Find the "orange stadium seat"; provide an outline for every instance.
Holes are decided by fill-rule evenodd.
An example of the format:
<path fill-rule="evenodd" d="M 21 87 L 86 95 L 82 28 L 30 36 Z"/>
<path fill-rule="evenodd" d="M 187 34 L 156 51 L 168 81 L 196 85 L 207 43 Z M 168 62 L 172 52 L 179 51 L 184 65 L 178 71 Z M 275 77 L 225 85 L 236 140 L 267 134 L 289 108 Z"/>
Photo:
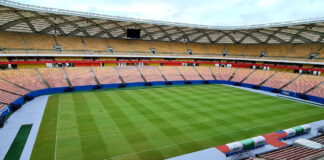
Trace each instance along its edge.
<path fill-rule="evenodd" d="M 121 83 L 121 82 L 114 68 L 110 67 L 93 67 L 92 69 L 100 83 L 101 84 L 110 84 Z"/>
<path fill-rule="evenodd" d="M 56 38 L 58 45 L 61 45 L 63 51 L 67 50 L 78 51 L 84 51 L 85 49 L 85 47 L 80 37 L 64 36 L 57 36 Z M 70 54 L 74 54 L 72 51 Z"/>
<path fill-rule="evenodd" d="M 65 68 L 65 69 L 70 80 L 72 85 L 75 86 L 92 85 L 97 85 L 93 76 L 90 71 L 90 68 L 86 67 L 78 67 L 74 68 Z"/>
<path fill-rule="evenodd" d="M 244 53 L 245 56 L 259 56 L 261 52 L 265 52 L 267 48 L 269 45 L 260 44 L 254 45 L 256 44 L 250 44 L 248 45 L 247 46 L 247 47 Z"/>
<path fill-rule="evenodd" d="M 320 49 L 322 45 L 320 44 L 297 44 L 291 51 L 288 55 L 288 57 L 292 57 L 293 59 L 293 57 L 302 58 L 307 58 L 311 53 L 315 53 Z"/>
<path fill-rule="evenodd" d="M 164 81 L 164 80 L 157 68 L 158 67 L 138 67 L 141 72 L 145 78 L 148 82 L 160 81 Z"/>
<path fill-rule="evenodd" d="M 307 94 L 318 97 L 324 98 L 324 85 L 323 84 L 321 85 L 316 88 L 312 90 L 308 93 Z"/>
<path fill-rule="evenodd" d="M 247 47 L 247 45 L 233 44 L 229 44 L 225 46 L 226 48 L 227 53 L 232 56 L 234 55 L 237 56 L 235 55 L 242 56 L 244 54 L 245 50 Z"/>
<path fill-rule="evenodd" d="M 45 35 L 27 34 L 22 34 L 27 45 L 29 49 L 46 50 L 54 50 L 53 46 L 56 44 L 54 39 L 53 35 Z"/>
<path fill-rule="evenodd" d="M 63 73 L 62 69 L 60 68 L 41 68 L 37 70 L 42 74 L 44 78 L 49 84 L 52 88 L 57 87 L 68 87 L 68 85 Z"/>
<path fill-rule="evenodd" d="M 286 57 L 286 56 L 290 51 L 292 49 L 293 45 L 289 44 L 271 44 L 267 50 L 267 57 Z"/>
<path fill-rule="evenodd" d="M 199 75 L 195 70 L 193 67 L 178 67 L 178 69 L 183 76 L 184 76 L 186 80 L 202 80 Z"/>
<path fill-rule="evenodd" d="M 131 40 L 130 42 L 131 48 L 132 48 L 134 52 L 139 53 L 144 53 L 142 52 L 146 53 L 149 52 L 150 47 L 148 41 L 135 40 Z"/>
<path fill-rule="evenodd" d="M 1 71 L 0 78 L 1 78 L 16 84 L 30 90 L 37 90 L 46 88 L 45 84 L 44 84 L 33 69 L 22 69 L 18 70 L 9 70 Z"/>
<path fill-rule="evenodd" d="M 196 69 L 199 73 L 204 79 L 205 80 L 214 80 L 213 76 L 212 75 L 211 71 L 209 67 L 196 67 Z"/>
<path fill-rule="evenodd" d="M 192 54 L 206 54 L 206 49 L 204 44 L 196 43 L 189 43 L 187 44 L 189 49 L 194 53 Z"/>
<path fill-rule="evenodd" d="M 19 33 L 4 32 L 0 32 L 0 46 L 5 49 L 26 49 L 26 47 L 24 43 L 23 38 Z"/>
<path fill-rule="evenodd" d="M 30 92 L 26 90 L 13 85 L 13 84 L 7 82 L 2 80 L 0 80 L 0 89 L 3 90 L 13 93 L 15 93 L 21 95 L 25 95 Z"/>
<path fill-rule="evenodd" d="M 175 67 L 171 67 L 167 66 L 165 67 L 159 67 L 159 69 L 168 81 L 182 81 L 184 80 L 179 73 Z"/>
<path fill-rule="evenodd" d="M 144 82 L 144 81 L 136 67 L 116 67 L 120 75 L 126 83 L 143 82 Z"/>
<path fill-rule="evenodd" d="M 128 40 L 112 39 L 108 39 L 108 43 L 109 47 L 112 47 L 113 48 L 115 52 L 132 52 L 130 46 L 129 42 Z"/>
<path fill-rule="evenodd" d="M 13 102 L 17 99 L 21 97 L 20 96 L 13 94 L 5 92 L 0 90 L 0 102 L 2 103 L 9 104 Z"/>
<path fill-rule="evenodd" d="M 225 52 L 225 45 L 221 44 L 205 44 L 206 50 L 207 50 L 207 54 L 221 54 L 224 50 Z"/>
<path fill-rule="evenodd" d="M 212 71 L 215 76 L 217 80 L 229 80 L 230 78 L 236 70 L 236 68 L 232 68 L 218 67 L 211 67 Z"/>
<path fill-rule="evenodd" d="M 254 71 L 251 69 L 238 69 L 231 81 L 240 82 L 245 78 L 252 72 Z"/>
<path fill-rule="evenodd" d="M 316 76 L 307 75 L 303 75 L 297 79 L 283 89 L 299 93 L 303 93 L 307 91 L 313 87 L 324 81 L 324 77 Z"/>
<path fill-rule="evenodd" d="M 171 52 L 170 47 L 169 47 L 167 42 L 151 41 L 150 40 L 151 47 L 155 49 L 157 53 L 166 53 L 170 54 Z"/>
<path fill-rule="evenodd" d="M 102 38 L 90 38 L 84 37 L 83 39 L 85 43 L 86 47 L 88 51 L 100 51 L 107 52 L 108 44 L 106 39 Z"/>
<path fill-rule="evenodd" d="M 258 85 L 267 79 L 276 72 L 272 71 L 266 71 L 262 70 L 258 70 L 256 71 L 246 79 L 243 83 L 254 84 L 254 85 Z"/>
<path fill-rule="evenodd" d="M 188 49 L 186 45 L 186 44 L 178 42 L 168 42 L 169 45 L 171 49 L 172 53 L 179 53 L 186 54 Z"/>
<path fill-rule="evenodd" d="M 298 76 L 298 74 L 288 73 L 280 72 L 278 73 L 272 77 L 261 86 L 264 86 L 273 88 L 277 88 L 278 89 L 282 87 L 289 82 Z"/>

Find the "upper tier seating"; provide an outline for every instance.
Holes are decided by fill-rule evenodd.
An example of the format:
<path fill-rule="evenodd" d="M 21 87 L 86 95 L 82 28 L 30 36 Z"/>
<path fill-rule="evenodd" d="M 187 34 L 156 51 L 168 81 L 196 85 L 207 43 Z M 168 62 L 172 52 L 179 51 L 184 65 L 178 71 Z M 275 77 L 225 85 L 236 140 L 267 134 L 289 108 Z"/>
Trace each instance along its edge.
<path fill-rule="evenodd" d="M 178 67 L 178 69 L 185 78 L 187 80 L 202 80 L 198 73 L 197 73 L 193 67 Z"/>
<path fill-rule="evenodd" d="M 157 67 L 138 67 L 141 72 L 145 78 L 148 82 L 159 81 L 165 81 L 158 70 Z"/>
<path fill-rule="evenodd" d="M 102 51 L 107 52 L 108 43 L 107 43 L 106 39 L 100 38 L 88 38 L 84 37 L 83 39 L 85 43 L 86 47 L 88 51 Z"/>
<path fill-rule="evenodd" d="M 167 42 L 151 41 L 150 42 L 150 43 L 152 47 L 153 48 L 155 49 L 157 53 L 169 53 L 167 54 L 171 53 L 170 47 L 169 47 Z"/>
<path fill-rule="evenodd" d="M 62 69 L 60 68 L 41 68 L 37 70 L 42 74 L 44 78 L 52 88 L 59 87 L 68 87 L 68 85 L 63 73 Z"/>
<path fill-rule="evenodd" d="M 78 68 L 65 68 L 67 74 L 71 82 L 72 86 L 76 86 L 91 85 L 97 85 L 93 76 L 90 71 L 90 68 L 86 67 L 82 67 Z"/>
<path fill-rule="evenodd" d="M 92 69 L 100 83 L 101 84 L 109 84 L 122 83 L 119 78 L 114 68 L 110 67 L 93 67 Z"/>
<path fill-rule="evenodd" d="M 85 49 L 85 48 L 80 37 L 63 36 L 57 36 L 56 38 L 58 45 L 61 45 L 63 51 L 68 50 L 84 51 Z"/>
<path fill-rule="evenodd" d="M 270 45 L 257 44 L 259 45 L 251 44 L 251 45 L 247 45 L 246 51 L 245 51 L 244 55 L 247 56 L 259 56 L 261 52 L 265 52 L 267 47 Z"/>
<path fill-rule="evenodd" d="M 247 46 L 248 45 L 233 44 L 228 44 L 230 45 L 226 45 L 226 50 L 229 55 L 243 55 L 245 50 Z"/>
<path fill-rule="evenodd" d="M 126 83 L 143 82 L 144 82 L 143 78 L 141 76 L 136 67 L 117 67 L 117 69 L 120 75 Z"/>
<path fill-rule="evenodd" d="M 221 54 L 225 49 L 225 45 L 221 44 L 205 44 L 206 50 L 207 50 L 207 54 Z"/>
<path fill-rule="evenodd" d="M 299 147 L 292 146 L 288 147 L 270 152 L 266 153 L 257 157 L 261 158 L 275 160 L 299 160 L 315 154 L 322 152 L 324 152 L 324 149 L 315 149 Z"/>
<path fill-rule="evenodd" d="M 318 97 L 324 98 L 324 84 L 321 85 L 316 88 L 312 90 L 308 93 L 307 94 Z"/>
<path fill-rule="evenodd" d="M 1 71 L 0 78 L 4 79 L 11 82 L 28 89 L 31 90 L 37 90 L 46 88 L 46 87 L 36 73 L 35 70 L 29 69 L 23 69 L 19 70 L 9 70 Z"/>
<path fill-rule="evenodd" d="M 203 78 L 205 80 L 214 80 L 213 76 L 212 75 L 211 71 L 209 67 L 196 67 L 197 72 L 199 72 L 199 73 Z"/>
<path fill-rule="evenodd" d="M 175 67 L 171 67 L 165 66 L 167 67 L 159 67 L 159 69 L 168 81 L 182 81 L 184 80 L 179 73 Z"/>
<path fill-rule="evenodd" d="M 289 52 L 293 46 L 294 45 L 286 44 L 272 44 L 267 50 L 267 57 L 285 57 Z"/>
<path fill-rule="evenodd" d="M 308 57 L 308 55 L 312 53 L 316 53 L 321 47 L 323 45 L 319 44 L 297 44 L 297 46 L 296 44 L 288 55 L 288 57 L 292 57 L 303 58 Z"/>
<path fill-rule="evenodd" d="M 5 92 L 0 90 L 0 102 L 2 103 L 9 104 L 13 102 L 17 99 L 21 97 L 20 96 Z"/>
<path fill-rule="evenodd" d="M 0 46 L 5 49 L 26 49 L 26 47 L 23 40 L 22 36 L 18 33 L 4 32 L 0 32 Z"/>
<path fill-rule="evenodd" d="M 272 77 L 261 86 L 264 86 L 273 88 L 277 88 L 278 89 L 282 87 L 289 82 L 298 76 L 298 74 L 288 73 L 278 72 L 280 73 L 278 73 Z"/>
<path fill-rule="evenodd" d="M 218 67 L 211 67 L 213 73 L 217 80 L 229 80 L 230 78 L 233 74 L 235 72 L 236 68 L 232 68 Z"/>
<path fill-rule="evenodd" d="M 303 75 L 297 79 L 283 89 L 299 93 L 303 93 L 307 91 L 320 83 L 324 81 L 324 77 L 316 76 L 307 75 Z"/>
<path fill-rule="evenodd" d="M 272 71 L 266 71 L 262 70 L 258 70 L 256 71 L 246 79 L 243 83 L 254 84 L 254 85 L 258 85 L 267 79 L 276 72 Z"/>
<path fill-rule="evenodd" d="M 193 53 L 194 54 L 205 54 L 206 52 L 206 50 L 204 44 L 194 43 L 188 43 L 188 47 Z"/>
<path fill-rule="evenodd" d="M 29 49 L 46 50 L 51 50 L 55 49 L 52 47 L 55 45 L 55 41 L 53 35 L 44 35 L 26 34 L 22 34 L 25 41 Z"/>
<path fill-rule="evenodd" d="M 186 44 L 178 42 L 174 42 L 170 43 L 168 42 L 169 45 L 172 51 L 172 53 L 179 53 L 186 54 L 188 49 L 186 45 Z"/>
<path fill-rule="evenodd" d="M 238 82 L 240 82 L 250 74 L 253 70 L 251 69 L 238 69 L 238 70 L 235 74 L 231 81 Z"/>
<path fill-rule="evenodd" d="M 15 93 L 21 95 L 25 95 L 30 92 L 26 90 L 13 85 L 13 84 L 7 82 L 2 80 L 0 80 L 0 89 L 3 90 L 13 93 Z"/>
<path fill-rule="evenodd" d="M 130 47 L 129 42 L 128 40 L 112 39 L 108 39 L 108 43 L 109 47 L 112 47 L 113 48 L 115 52 L 132 52 Z"/>
<path fill-rule="evenodd" d="M 149 52 L 150 47 L 148 41 L 135 40 L 131 40 L 133 41 L 130 41 L 131 46 L 134 52 L 139 52 L 139 53 L 143 52 L 147 52 L 145 53 Z"/>

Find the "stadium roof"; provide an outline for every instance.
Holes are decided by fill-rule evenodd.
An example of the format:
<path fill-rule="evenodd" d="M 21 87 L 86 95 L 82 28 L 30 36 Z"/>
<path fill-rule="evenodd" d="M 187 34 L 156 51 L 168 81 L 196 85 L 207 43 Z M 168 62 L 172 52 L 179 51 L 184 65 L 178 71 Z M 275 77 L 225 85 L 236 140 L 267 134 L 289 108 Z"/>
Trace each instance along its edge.
<path fill-rule="evenodd" d="M 264 43 L 324 43 L 324 18 L 313 19 L 266 24 L 243 26 L 213 26 L 186 24 L 130 18 L 111 16 L 99 14 L 58 9 L 25 4 L 15 2 L 6 0 L 0 0 L 0 31 L 25 32 L 40 34 L 54 34 L 68 36 L 77 36 L 98 37 L 126 39 L 126 28 L 132 28 L 141 29 L 141 40 L 148 40 L 185 42 L 208 43 L 231 43 L 235 44 Z"/>

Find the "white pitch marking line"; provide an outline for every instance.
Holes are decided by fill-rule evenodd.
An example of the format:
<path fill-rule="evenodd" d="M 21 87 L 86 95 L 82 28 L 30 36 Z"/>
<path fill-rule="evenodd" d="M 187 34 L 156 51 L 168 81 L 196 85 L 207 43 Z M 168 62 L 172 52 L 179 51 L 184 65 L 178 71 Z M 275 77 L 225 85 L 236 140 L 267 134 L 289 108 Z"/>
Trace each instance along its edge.
<path fill-rule="evenodd" d="M 60 104 L 59 106 L 60 102 L 60 95 L 59 97 L 58 107 L 57 120 L 56 134 L 55 145 L 55 149 L 54 160 L 56 160 L 57 150 L 57 145 L 58 135 L 59 121 L 59 113 L 60 109 L 59 111 L 60 107 Z"/>

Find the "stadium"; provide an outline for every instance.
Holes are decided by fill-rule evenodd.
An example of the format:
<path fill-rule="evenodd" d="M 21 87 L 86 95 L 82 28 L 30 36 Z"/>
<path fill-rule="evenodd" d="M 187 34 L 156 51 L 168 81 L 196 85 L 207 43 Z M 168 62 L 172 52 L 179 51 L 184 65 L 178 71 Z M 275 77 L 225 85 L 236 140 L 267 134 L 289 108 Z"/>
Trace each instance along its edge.
<path fill-rule="evenodd" d="M 214 26 L 131 18 L 45 7 L 20 3 L 8 0 L 0 0 L 0 158 L 5 160 L 26 159 L 40 160 L 49 159 L 142 160 L 211 160 L 244 159 L 268 160 L 295 159 L 321 159 L 324 155 L 324 18 L 241 26 Z"/>

